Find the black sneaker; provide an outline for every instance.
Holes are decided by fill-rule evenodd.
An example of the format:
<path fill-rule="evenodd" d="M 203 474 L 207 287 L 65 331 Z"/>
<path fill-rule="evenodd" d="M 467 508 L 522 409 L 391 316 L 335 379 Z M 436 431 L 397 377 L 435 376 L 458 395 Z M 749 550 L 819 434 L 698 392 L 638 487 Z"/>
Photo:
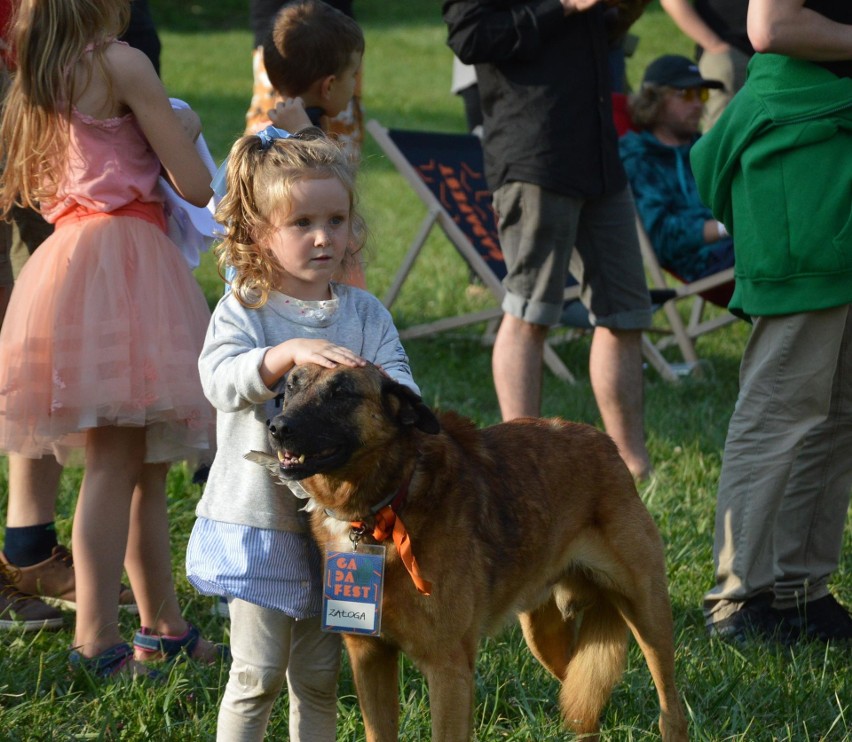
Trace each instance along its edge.
<path fill-rule="evenodd" d="M 16 578 L 6 565 L 0 563 L 0 630 L 35 631 L 45 629 L 57 629 L 62 627 L 64 623 L 62 613 L 35 597 L 21 592 L 15 586 Z"/>
<path fill-rule="evenodd" d="M 799 607 L 775 610 L 780 620 L 780 629 L 790 643 L 800 640 L 837 641 L 852 641 L 852 615 L 830 594 L 817 600 L 808 602 Z"/>
<path fill-rule="evenodd" d="M 725 618 L 707 625 L 708 635 L 731 643 L 743 643 L 749 639 L 762 639 L 773 638 L 778 630 L 778 618 L 777 611 L 772 608 L 773 597 L 772 593 L 763 593 L 742 601 L 741 607 L 733 614 Z"/>

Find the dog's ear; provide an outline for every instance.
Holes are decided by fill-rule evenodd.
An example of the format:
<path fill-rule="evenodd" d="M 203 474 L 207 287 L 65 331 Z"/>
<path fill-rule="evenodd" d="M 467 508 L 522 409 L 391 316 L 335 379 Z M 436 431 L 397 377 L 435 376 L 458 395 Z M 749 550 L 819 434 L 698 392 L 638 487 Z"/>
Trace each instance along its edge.
<path fill-rule="evenodd" d="M 430 434 L 436 434 L 440 432 L 440 425 L 437 418 L 432 411 L 415 392 L 408 387 L 389 378 L 383 379 L 382 392 L 386 402 L 391 405 L 392 414 L 402 425 L 415 427 L 423 432 Z"/>

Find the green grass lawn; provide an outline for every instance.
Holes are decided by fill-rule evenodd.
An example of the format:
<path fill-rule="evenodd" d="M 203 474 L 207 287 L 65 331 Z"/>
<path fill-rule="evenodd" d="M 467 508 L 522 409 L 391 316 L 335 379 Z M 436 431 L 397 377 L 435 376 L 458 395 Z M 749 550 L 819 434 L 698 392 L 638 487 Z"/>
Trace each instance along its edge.
<path fill-rule="evenodd" d="M 697 342 L 707 373 L 674 386 L 663 382 L 649 369 L 646 376 L 646 430 L 657 476 L 641 492 L 662 532 L 666 549 L 676 630 L 678 678 L 695 740 L 852 740 L 852 676 L 848 649 L 802 645 L 790 651 L 764 646 L 733 647 L 707 640 L 703 632 L 700 599 L 712 580 L 711 554 L 715 492 L 726 429 L 737 391 L 737 371 L 748 328 L 741 322 Z M 67 672 L 67 649 L 72 639 L 73 614 L 68 614 L 66 630 L 38 635 L 0 633 L 0 740 L 212 740 L 226 670 L 176 665 L 163 686 L 93 685 Z M 354 7 L 367 37 L 363 102 L 366 116 L 388 126 L 459 132 L 465 130 L 462 103 L 450 94 L 451 57 L 436 0 L 357 0 Z M 163 43 L 162 75 L 171 95 L 186 99 L 200 114 L 215 158 L 221 159 L 240 132 L 251 89 L 249 17 L 245 0 L 151 0 Z M 557 686 L 526 652 L 519 632 L 511 627 L 501 636 L 485 641 L 477 666 L 476 731 L 482 742 L 570 739 L 560 727 L 556 702 Z M 456 409 L 485 425 L 500 419 L 490 375 L 490 353 L 476 328 L 406 343 L 414 372 L 429 405 Z M 426 210 L 372 141 L 366 140 L 360 199 L 372 233 L 367 276 L 369 287 L 380 296 L 386 290 Z M 394 309 L 401 327 L 482 306 L 466 297 L 467 269 L 448 241 L 436 233 L 430 237 Z M 605 741 L 657 739 L 657 702 L 648 671 L 634 643 L 623 682 L 617 687 L 602 721 Z M 184 578 L 183 555 L 201 491 L 181 465 L 170 473 L 169 490 L 175 573 L 186 615 L 214 639 L 227 640 L 227 623 L 210 615 L 211 601 L 194 593 Z M 560 345 L 558 353 L 579 379 L 572 387 L 546 375 L 543 413 L 600 426 L 587 375 L 588 337 Z M 690 54 L 691 48 L 654 1 L 634 29 L 641 41 L 628 66 L 629 81 L 637 85 L 647 61 L 667 51 Z M 402 740 L 429 740 L 428 694 L 420 674 L 405 660 L 400 685 Z M 349 669 L 345 664 L 340 683 L 338 740 L 364 739 Z M 68 543 L 81 470 L 69 469 L 63 477 L 57 524 L 62 541 Z M 852 526 L 847 524 L 843 562 L 832 586 L 841 601 L 852 605 Z M 211 305 L 222 289 L 208 255 L 196 274 Z M 287 696 L 279 699 L 267 738 L 287 739 Z M 0 469 L 0 513 L 5 513 L 5 466 Z M 136 624 L 127 616 L 121 622 L 128 638 Z"/>

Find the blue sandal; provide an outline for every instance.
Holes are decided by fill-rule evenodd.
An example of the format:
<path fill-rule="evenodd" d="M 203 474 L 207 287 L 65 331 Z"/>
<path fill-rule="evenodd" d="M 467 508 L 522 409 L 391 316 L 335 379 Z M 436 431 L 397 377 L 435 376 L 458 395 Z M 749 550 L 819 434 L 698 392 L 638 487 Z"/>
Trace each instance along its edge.
<path fill-rule="evenodd" d="M 128 674 L 134 677 L 146 677 L 150 679 L 155 679 L 155 673 L 138 673 L 135 668 L 129 668 L 128 664 L 134 661 L 133 647 L 126 643 L 119 643 L 92 657 L 86 657 L 76 650 L 71 651 L 69 658 L 72 669 L 80 669 L 95 677 L 104 679 L 117 677 L 132 669 Z"/>
<path fill-rule="evenodd" d="M 184 654 L 189 658 L 203 660 L 192 656 L 201 638 L 200 630 L 192 624 L 188 622 L 186 632 L 180 636 L 158 635 L 150 628 L 142 626 L 135 634 L 133 644 L 135 649 L 143 655 L 138 658 L 142 661 L 151 661 L 160 660 L 171 661 Z M 210 664 L 230 657 L 229 649 L 223 645 L 215 645 L 216 656 L 206 661 Z"/>

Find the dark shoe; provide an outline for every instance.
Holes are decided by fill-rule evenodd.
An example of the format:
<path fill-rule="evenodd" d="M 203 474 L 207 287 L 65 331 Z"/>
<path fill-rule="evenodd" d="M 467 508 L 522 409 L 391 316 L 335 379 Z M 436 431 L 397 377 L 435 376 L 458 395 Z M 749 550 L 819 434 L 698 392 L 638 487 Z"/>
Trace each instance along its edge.
<path fill-rule="evenodd" d="M 34 565 L 26 567 L 18 567 L 10 564 L 4 553 L 0 551 L 0 562 L 13 568 L 20 575 L 15 585 L 21 592 L 38 597 L 48 604 L 71 610 L 76 610 L 75 574 L 71 552 L 66 547 L 59 545 L 54 547 L 50 558 Z M 119 608 L 134 614 L 139 612 L 131 588 L 120 584 L 119 593 Z"/>
<path fill-rule="evenodd" d="M 733 614 L 725 618 L 707 625 L 708 636 L 734 643 L 742 643 L 750 639 L 773 639 L 778 631 L 778 618 L 777 611 L 771 607 L 774 598 L 771 593 L 764 593 L 742 601 L 741 607 Z"/>
<path fill-rule="evenodd" d="M 181 636 L 158 635 L 147 627 L 141 627 L 134 636 L 135 657 L 142 662 L 159 661 L 170 661 L 183 656 L 208 665 L 230 657 L 229 649 L 224 645 L 214 645 L 207 641 L 202 639 L 200 632 L 194 625 L 188 624 L 186 632 Z"/>
<path fill-rule="evenodd" d="M 780 620 L 780 627 L 785 639 L 791 643 L 802 640 L 816 640 L 824 642 L 835 641 L 852 641 L 852 615 L 830 594 L 817 600 L 808 602 L 799 607 L 777 610 Z"/>
<path fill-rule="evenodd" d="M 96 678 L 104 679 L 124 677 L 156 681 L 163 680 L 163 675 L 135 661 L 133 648 L 128 643 L 119 643 L 92 657 L 86 657 L 76 650 L 72 650 L 69 657 L 71 668 L 83 671 Z"/>
<path fill-rule="evenodd" d="M 57 629 L 62 627 L 64 623 L 62 613 L 37 598 L 20 592 L 16 586 L 16 575 L 13 569 L 4 564 L 0 564 L 0 630 L 36 631 L 46 629 Z"/>

